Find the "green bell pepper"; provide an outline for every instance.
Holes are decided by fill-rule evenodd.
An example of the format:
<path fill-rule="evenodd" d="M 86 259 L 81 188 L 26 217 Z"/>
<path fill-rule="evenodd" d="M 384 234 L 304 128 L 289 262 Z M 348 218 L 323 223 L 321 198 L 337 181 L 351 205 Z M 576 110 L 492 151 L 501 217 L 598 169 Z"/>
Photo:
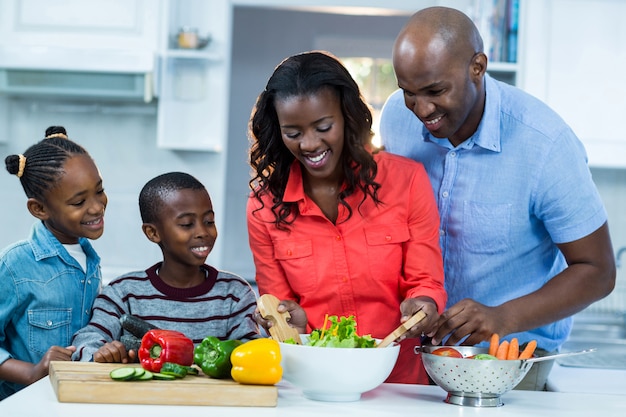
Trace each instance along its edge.
<path fill-rule="evenodd" d="M 194 348 L 194 363 L 200 367 L 204 374 L 210 377 L 220 379 L 229 378 L 232 366 L 230 358 L 232 351 L 238 346 L 243 343 L 239 340 L 227 340 L 223 341 L 213 336 L 208 336 L 198 345 Z"/>

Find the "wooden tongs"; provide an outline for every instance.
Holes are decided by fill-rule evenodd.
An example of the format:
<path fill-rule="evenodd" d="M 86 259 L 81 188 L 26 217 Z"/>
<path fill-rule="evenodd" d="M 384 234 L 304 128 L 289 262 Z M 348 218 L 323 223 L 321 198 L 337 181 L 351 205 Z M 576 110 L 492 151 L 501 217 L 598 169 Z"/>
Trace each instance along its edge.
<path fill-rule="evenodd" d="M 408 331 L 414 326 L 426 317 L 426 314 L 421 310 L 416 313 L 387 336 L 377 345 L 378 348 L 382 348 L 387 346 L 396 340 L 403 335 Z"/>
<path fill-rule="evenodd" d="M 257 304 L 261 316 L 272 323 L 269 332 L 273 339 L 282 342 L 288 339 L 293 339 L 298 344 L 302 344 L 299 333 L 297 329 L 289 325 L 288 320 L 291 315 L 287 312 L 280 313 L 277 310 L 280 300 L 275 296 L 271 294 L 264 294 L 257 299 Z"/>

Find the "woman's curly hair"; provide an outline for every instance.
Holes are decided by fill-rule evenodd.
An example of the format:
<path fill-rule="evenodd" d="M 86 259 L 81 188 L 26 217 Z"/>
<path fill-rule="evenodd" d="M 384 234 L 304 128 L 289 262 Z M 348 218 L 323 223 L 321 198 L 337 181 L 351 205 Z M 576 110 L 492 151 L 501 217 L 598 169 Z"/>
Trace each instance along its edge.
<path fill-rule="evenodd" d="M 369 197 L 377 204 L 381 203 L 377 195 L 380 185 L 374 181 L 377 173 L 377 165 L 370 151 L 372 134 L 372 114 L 361 94 L 358 86 L 346 68 L 333 56 L 325 52 L 314 51 L 295 55 L 284 60 L 277 66 L 269 80 L 265 89 L 258 97 L 249 122 L 249 135 L 252 142 L 249 162 L 253 170 L 253 176 L 249 183 L 255 197 L 263 204 L 261 197 L 268 192 L 272 197 L 273 204 L 271 208 L 275 216 L 275 223 L 278 228 L 284 229 L 294 221 L 298 214 L 296 204 L 283 202 L 283 198 L 291 167 L 295 158 L 283 143 L 278 118 L 275 107 L 275 101 L 293 97 L 314 95 L 324 89 L 328 89 L 338 96 L 344 120 L 344 145 L 342 151 L 342 162 L 345 187 L 338 197 L 339 203 L 346 207 L 351 217 L 354 212 L 345 199 L 359 188 L 364 194 L 361 204 Z"/>

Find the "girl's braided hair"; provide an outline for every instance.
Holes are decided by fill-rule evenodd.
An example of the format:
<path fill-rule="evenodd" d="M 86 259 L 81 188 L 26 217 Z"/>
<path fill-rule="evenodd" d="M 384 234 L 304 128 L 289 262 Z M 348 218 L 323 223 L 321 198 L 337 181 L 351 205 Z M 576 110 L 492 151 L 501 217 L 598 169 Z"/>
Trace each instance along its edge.
<path fill-rule="evenodd" d="M 62 175 L 65 162 L 72 156 L 80 154 L 88 155 L 87 151 L 81 146 L 69 139 L 65 128 L 61 126 L 52 126 L 45 130 L 45 138 L 28 148 L 23 154 L 6 156 L 5 161 L 6 169 L 11 174 L 18 176 L 27 198 L 34 198 L 42 201 L 46 191 L 50 189 Z"/>

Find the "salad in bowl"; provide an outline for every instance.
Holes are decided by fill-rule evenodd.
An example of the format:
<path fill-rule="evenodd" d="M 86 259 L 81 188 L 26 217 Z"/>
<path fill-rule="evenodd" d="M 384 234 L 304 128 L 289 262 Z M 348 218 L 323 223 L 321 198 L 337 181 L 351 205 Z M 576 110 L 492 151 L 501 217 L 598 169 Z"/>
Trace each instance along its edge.
<path fill-rule="evenodd" d="M 375 348 L 380 341 L 369 335 L 358 335 L 354 316 L 344 317 L 331 316 L 327 318 L 322 329 L 313 330 L 310 334 L 300 334 L 301 344 L 297 344 L 295 340 L 288 339 L 280 343 L 283 372 L 283 379 L 301 389 L 304 396 L 310 399 L 324 401 L 358 401 L 364 392 L 371 390 L 382 384 L 391 373 L 399 354 L 400 346 L 395 343 L 383 348 Z"/>

